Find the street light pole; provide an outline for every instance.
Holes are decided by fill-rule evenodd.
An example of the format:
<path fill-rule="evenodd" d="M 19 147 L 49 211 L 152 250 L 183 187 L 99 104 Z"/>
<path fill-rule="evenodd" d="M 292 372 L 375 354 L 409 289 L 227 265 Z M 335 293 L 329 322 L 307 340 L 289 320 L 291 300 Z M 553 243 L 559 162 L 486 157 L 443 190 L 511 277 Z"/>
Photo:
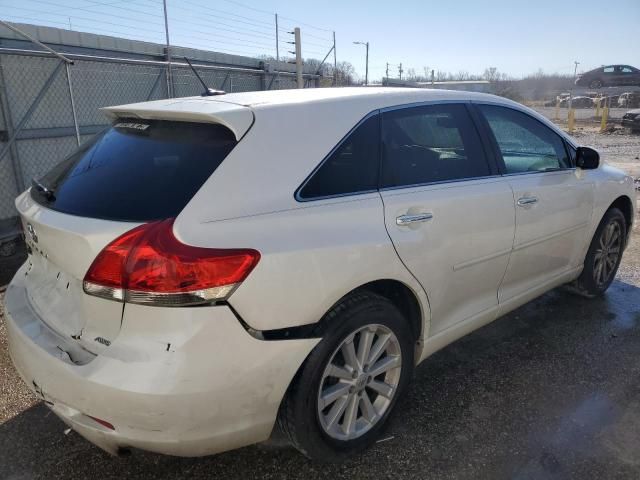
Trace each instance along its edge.
<path fill-rule="evenodd" d="M 364 45 L 366 48 L 366 61 L 365 80 L 365 85 L 368 85 L 368 67 L 369 47 L 369 42 L 361 42 L 357 41 L 352 43 L 359 45 Z"/>

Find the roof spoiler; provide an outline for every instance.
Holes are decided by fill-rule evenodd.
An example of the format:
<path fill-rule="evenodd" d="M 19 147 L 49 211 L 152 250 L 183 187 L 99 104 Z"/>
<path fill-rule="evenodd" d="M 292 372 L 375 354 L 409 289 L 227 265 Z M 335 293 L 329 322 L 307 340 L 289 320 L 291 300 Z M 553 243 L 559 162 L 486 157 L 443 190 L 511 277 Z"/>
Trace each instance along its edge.
<path fill-rule="evenodd" d="M 238 141 L 245 135 L 254 122 L 254 115 L 250 108 L 238 104 L 201 99 L 170 99 L 164 100 L 138 103 L 119 106 L 106 107 L 101 109 L 112 121 L 118 118 L 134 118 L 154 120 L 167 120 L 202 123 L 210 123 L 223 125 L 229 129 Z"/>

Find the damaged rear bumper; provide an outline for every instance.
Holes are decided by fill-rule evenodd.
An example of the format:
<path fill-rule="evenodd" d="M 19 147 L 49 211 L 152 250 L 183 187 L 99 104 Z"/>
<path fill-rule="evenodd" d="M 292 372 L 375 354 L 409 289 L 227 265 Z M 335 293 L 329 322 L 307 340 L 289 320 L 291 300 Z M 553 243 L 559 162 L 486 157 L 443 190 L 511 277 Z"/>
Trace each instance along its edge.
<path fill-rule="evenodd" d="M 119 336 L 98 356 L 84 352 L 81 362 L 73 357 L 80 354 L 74 341 L 62 338 L 48 329 L 31 308 L 19 271 L 5 293 L 5 309 L 10 355 L 21 377 L 65 423 L 90 441 L 111 453 L 131 447 L 167 454 L 185 456 L 207 455 L 263 441 L 270 436 L 280 403 L 293 376 L 319 339 L 275 341 L 258 340 L 247 333 L 227 306 L 188 308 L 160 308 L 127 304 Z M 112 424 L 113 430 L 98 422 L 96 418 Z"/>

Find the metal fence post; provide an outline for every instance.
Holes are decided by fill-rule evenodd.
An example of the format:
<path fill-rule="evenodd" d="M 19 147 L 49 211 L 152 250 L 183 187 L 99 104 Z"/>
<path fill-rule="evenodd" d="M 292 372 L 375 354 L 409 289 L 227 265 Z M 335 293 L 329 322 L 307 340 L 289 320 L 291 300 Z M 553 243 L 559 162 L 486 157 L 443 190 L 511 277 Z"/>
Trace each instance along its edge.
<path fill-rule="evenodd" d="M 266 88 L 266 90 L 271 90 L 273 84 L 277 77 L 279 73 L 278 71 L 278 74 L 272 74 L 271 79 L 271 80 Z"/>
<path fill-rule="evenodd" d="M 159 84 L 161 79 L 164 75 L 163 69 L 162 71 L 161 69 L 158 75 L 158 76 L 154 82 L 154 83 L 146 99 L 146 101 L 150 101 L 155 91 Z"/>
<path fill-rule="evenodd" d="M 70 97 L 70 102 L 76 137 L 77 144 L 79 147 L 81 142 L 80 137 L 79 127 L 77 117 L 75 104 L 72 85 L 71 75 L 69 63 L 65 63 L 67 80 L 69 93 Z"/>
<path fill-rule="evenodd" d="M 268 66 L 266 62 L 261 62 L 262 72 L 261 70 L 260 81 L 260 89 L 264 91 L 268 89 L 266 87 L 267 83 L 267 74 Z"/>
<path fill-rule="evenodd" d="M 173 83 L 171 65 L 171 57 L 169 31 L 168 22 L 167 7 L 166 0 L 163 0 L 163 6 L 164 18 L 166 41 L 166 47 L 167 69 L 167 92 L 168 98 L 173 98 L 174 95 L 173 90 Z"/>

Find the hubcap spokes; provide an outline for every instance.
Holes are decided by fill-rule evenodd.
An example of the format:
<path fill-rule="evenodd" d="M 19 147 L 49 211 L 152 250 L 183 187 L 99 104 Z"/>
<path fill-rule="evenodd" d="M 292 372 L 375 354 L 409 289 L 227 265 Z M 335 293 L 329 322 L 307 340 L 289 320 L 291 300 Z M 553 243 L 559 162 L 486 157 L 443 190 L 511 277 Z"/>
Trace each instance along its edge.
<path fill-rule="evenodd" d="M 322 376 L 318 397 L 318 413 L 321 426 L 330 437 L 341 440 L 348 440 L 356 438 L 366 433 L 380 420 L 388 408 L 399 384 L 402 364 L 400 344 L 394 333 L 383 325 L 373 324 L 361 328 L 346 338 L 334 352 Z"/>
<path fill-rule="evenodd" d="M 607 283 L 615 272 L 615 268 L 618 262 L 621 251 L 622 241 L 621 229 L 617 222 L 611 222 L 605 227 L 600 236 L 598 247 L 595 252 L 593 274 L 596 285 L 601 286 Z"/>

